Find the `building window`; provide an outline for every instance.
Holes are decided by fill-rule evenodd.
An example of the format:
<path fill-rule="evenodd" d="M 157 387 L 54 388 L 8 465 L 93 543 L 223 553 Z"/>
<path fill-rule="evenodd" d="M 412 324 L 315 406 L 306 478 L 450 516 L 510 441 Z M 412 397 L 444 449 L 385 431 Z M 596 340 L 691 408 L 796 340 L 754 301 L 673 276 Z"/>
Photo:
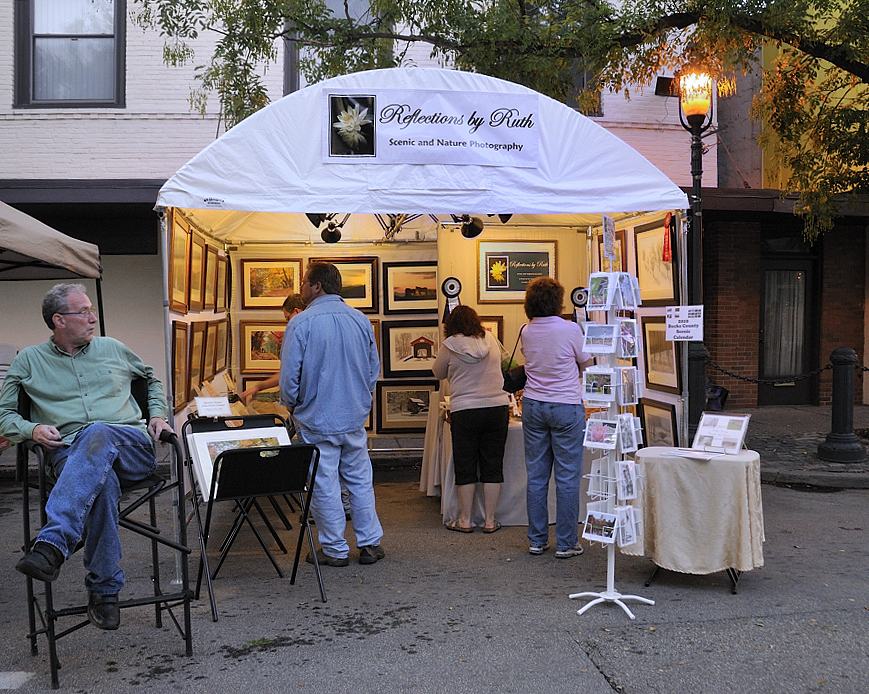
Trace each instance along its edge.
<path fill-rule="evenodd" d="M 580 60 L 575 60 L 572 71 L 571 70 L 575 93 L 567 98 L 566 104 L 586 116 L 593 117 L 603 117 L 603 112 L 600 91 L 593 72 L 583 68 Z M 577 98 L 578 94 L 582 94 L 582 98 Z"/>
<path fill-rule="evenodd" d="M 126 0 L 16 0 L 15 105 L 22 107 L 123 107 L 125 103 L 125 42 Z"/>

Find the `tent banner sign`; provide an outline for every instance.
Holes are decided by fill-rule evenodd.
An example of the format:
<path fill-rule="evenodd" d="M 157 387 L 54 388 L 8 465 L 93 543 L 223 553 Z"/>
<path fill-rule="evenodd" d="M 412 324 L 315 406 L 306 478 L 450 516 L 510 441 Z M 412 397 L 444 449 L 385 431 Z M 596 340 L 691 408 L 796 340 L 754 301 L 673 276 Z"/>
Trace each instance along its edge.
<path fill-rule="evenodd" d="M 539 95 L 483 92 L 444 92 L 428 90 L 370 90 L 365 93 L 330 93 L 324 89 L 323 163 L 408 164 L 435 164 L 505 166 L 534 168 L 538 166 L 539 110 Z"/>

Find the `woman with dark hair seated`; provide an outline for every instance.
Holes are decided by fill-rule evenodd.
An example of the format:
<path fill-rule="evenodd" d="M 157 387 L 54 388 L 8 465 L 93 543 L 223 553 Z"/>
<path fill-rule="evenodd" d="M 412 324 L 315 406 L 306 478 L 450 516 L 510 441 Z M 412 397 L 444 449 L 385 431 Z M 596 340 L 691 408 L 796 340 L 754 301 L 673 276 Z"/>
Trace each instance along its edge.
<path fill-rule="evenodd" d="M 445 324 L 445 338 L 432 369 L 438 379 L 448 378 L 450 386 L 450 419 L 456 484 L 460 507 L 459 518 L 446 524 L 449 530 L 467 533 L 473 532 L 471 513 L 477 482 L 482 482 L 485 519 L 483 532 L 494 533 L 502 526 L 494 517 L 503 478 L 503 458 L 508 429 L 508 395 L 502 390 L 501 347 L 497 339 L 483 328 L 478 315 L 470 306 L 459 306 L 450 311 Z"/>
<path fill-rule="evenodd" d="M 527 285 L 524 307 L 530 321 L 522 332 L 521 336 L 527 381 L 522 400 L 522 412 L 526 465 L 528 477 L 527 498 L 529 553 L 540 556 L 549 546 L 548 484 L 554 468 L 556 490 L 556 558 L 568 558 L 582 554 L 582 546 L 578 544 L 579 496 L 583 465 L 585 417 L 580 376 L 584 363 L 592 359 L 591 355 L 582 351 L 582 334 L 579 325 L 559 317 L 563 309 L 564 287 L 551 277 L 538 277 Z"/>

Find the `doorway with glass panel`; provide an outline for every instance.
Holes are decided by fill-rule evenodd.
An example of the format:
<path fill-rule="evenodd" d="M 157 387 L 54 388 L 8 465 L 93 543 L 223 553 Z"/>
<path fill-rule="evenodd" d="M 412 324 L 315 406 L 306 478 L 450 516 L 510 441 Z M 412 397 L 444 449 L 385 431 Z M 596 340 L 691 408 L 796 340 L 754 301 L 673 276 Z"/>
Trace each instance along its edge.
<path fill-rule="evenodd" d="M 810 260 L 790 259 L 765 262 L 761 315 L 759 361 L 759 379 L 764 380 L 776 379 L 776 384 L 759 384 L 758 389 L 758 406 L 781 405 L 815 404 L 817 389 L 817 377 L 799 379 L 795 378 L 813 370 L 816 361 L 817 325 L 815 294 L 814 263 Z"/>

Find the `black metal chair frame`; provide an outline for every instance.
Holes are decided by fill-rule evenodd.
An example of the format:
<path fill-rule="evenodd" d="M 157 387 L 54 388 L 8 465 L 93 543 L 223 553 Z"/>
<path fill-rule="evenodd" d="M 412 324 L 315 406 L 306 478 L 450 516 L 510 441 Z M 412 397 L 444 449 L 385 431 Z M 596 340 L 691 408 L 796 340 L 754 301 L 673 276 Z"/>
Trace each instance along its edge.
<path fill-rule="evenodd" d="M 319 451 L 315 446 L 297 445 L 231 449 L 223 452 L 215 459 L 206 508 L 206 520 L 202 521 L 197 479 L 191 474 L 193 513 L 198 523 L 201 556 L 194 596 L 199 599 L 204 575 L 209 595 L 213 621 L 219 621 L 212 582 L 216 577 L 242 527 L 247 524 L 280 577 L 284 575 L 251 516 L 255 510 L 283 553 L 289 553 L 257 500 L 267 498 L 288 530 L 292 527 L 276 501 L 280 498 L 285 499 L 291 510 L 299 509 L 299 531 L 290 583 L 295 584 L 304 538 L 308 537 L 322 601 L 327 602 L 320 568 L 316 555 L 310 523 L 310 502 L 319 461 Z M 187 468 L 192 471 L 192 436 L 199 433 L 278 427 L 290 429 L 285 419 L 277 415 L 253 415 L 236 417 L 195 418 L 183 423 L 182 434 L 187 454 Z M 211 571 L 207 554 L 214 502 L 235 501 L 236 516 L 220 545 L 219 559 L 215 570 Z"/>
<path fill-rule="evenodd" d="M 168 614 L 185 643 L 185 655 L 192 656 L 191 601 L 194 595 L 189 586 L 189 556 L 191 549 L 187 547 L 185 497 L 182 483 L 184 457 L 178 436 L 164 432 L 163 441 L 172 444 L 174 451 L 174 481 L 169 482 L 157 473 L 144 480 L 122 486 L 125 503 L 120 510 L 119 525 L 148 539 L 151 545 L 153 596 L 119 601 L 119 608 L 153 605 L 155 610 L 155 627 L 163 627 L 163 613 Z M 87 614 L 87 604 L 59 608 L 55 606 L 52 582 L 35 581 L 43 584 L 42 605 L 32 577 L 27 576 L 26 581 L 31 655 L 38 655 L 37 636 L 45 635 L 48 645 L 52 689 L 59 688 L 57 640 L 88 625 L 87 617 L 61 630 L 56 625 L 63 618 Z M 22 491 L 24 552 L 29 551 L 36 540 L 31 528 L 30 493 L 35 488 L 38 494 L 40 528 L 47 522 L 45 505 L 54 483 L 47 452 L 42 446 L 31 440 L 18 445 L 16 468 Z M 169 592 L 164 592 L 160 577 L 158 548 L 161 544 L 175 551 L 180 558 L 180 588 Z M 177 541 L 163 535 L 157 525 L 156 498 L 164 493 L 174 491 L 173 509 L 178 536 Z M 131 385 L 132 393 L 143 414 L 143 418 L 148 422 L 147 385 L 145 379 L 137 379 Z M 30 401 L 23 389 L 19 389 L 19 412 L 29 418 Z M 150 517 L 146 523 L 130 515 L 147 503 Z M 33 452 L 37 461 L 36 480 L 30 479 L 29 456 Z M 180 607 L 181 615 L 176 615 L 175 609 Z"/>

